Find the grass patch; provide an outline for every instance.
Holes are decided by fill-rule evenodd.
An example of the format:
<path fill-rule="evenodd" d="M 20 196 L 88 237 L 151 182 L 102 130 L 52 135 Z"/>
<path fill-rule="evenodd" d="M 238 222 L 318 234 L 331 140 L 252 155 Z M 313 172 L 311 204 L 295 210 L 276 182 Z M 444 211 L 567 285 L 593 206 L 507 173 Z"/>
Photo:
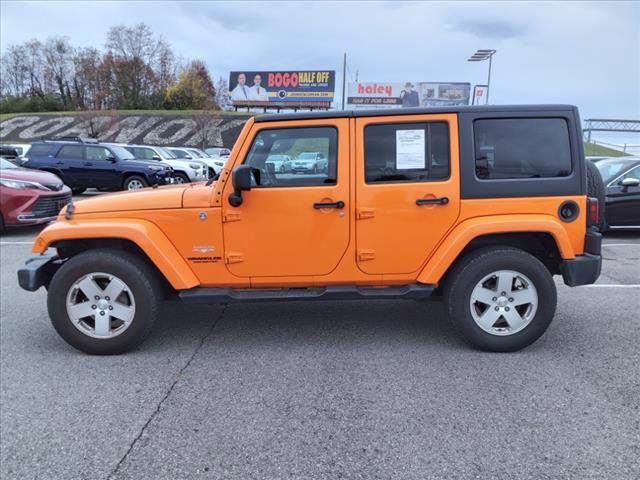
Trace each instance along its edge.
<path fill-rule="evenodd" d="M 621 151 L 613 149 L 601 145 L 593 144 L 595 143 L 584 142 L 584 148 L 586 156 L 598 156 L 617 157 L 629 155 Z"/>

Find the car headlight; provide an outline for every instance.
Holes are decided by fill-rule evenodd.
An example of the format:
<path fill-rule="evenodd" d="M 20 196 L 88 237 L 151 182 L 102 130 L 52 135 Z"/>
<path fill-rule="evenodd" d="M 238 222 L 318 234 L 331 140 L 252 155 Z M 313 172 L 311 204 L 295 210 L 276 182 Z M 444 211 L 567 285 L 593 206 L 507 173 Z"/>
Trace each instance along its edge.
<path fill-rule="evenodd" d="M 214 161 L 213 163 L 218 167 L 224 167 L 225 163 L 223 162 Z"/>
<path fill-rule="evenodd" d="M 147 168 L 150 170 L 155 172 L 164 170 L 164 167 L 160 166 L 148 166 Z"/>
<path fill-rule="evenodd" d="M 0 179 L 0 185 L 8 188 L 21 189 L 35 189 L 44 190 L 48 191 L 49 189 L 41 184 L 36 182 L 21 181 L 17 180 L 4 179 Z"/>
<path fill-rule="evenodd" d="M 189 163 L 190 168 L 197 170 L 201 168 L 201 165 L 196 163 Z"/>

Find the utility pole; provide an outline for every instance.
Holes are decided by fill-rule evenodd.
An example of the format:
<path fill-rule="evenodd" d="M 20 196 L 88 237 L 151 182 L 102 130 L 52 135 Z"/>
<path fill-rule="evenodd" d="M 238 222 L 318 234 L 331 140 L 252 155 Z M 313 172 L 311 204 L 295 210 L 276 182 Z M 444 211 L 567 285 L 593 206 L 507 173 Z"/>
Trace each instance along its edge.
<path fill-rule="evenodd" d="M 486 104 L 489 104 L 490 84 L 491 75 L 492 57 L 497 51 L 493 49 L 478 49 L 467 61 L 473 62 L 489 60 L 487 87 Z"/>
<path fill-rule="evenodd" d="M 343 68 L 342 89 L 342 110 L 346 109 L 345 108 L 345 100 L 346 70 L 346 52 L 344 53 L 343 62 Z"/>

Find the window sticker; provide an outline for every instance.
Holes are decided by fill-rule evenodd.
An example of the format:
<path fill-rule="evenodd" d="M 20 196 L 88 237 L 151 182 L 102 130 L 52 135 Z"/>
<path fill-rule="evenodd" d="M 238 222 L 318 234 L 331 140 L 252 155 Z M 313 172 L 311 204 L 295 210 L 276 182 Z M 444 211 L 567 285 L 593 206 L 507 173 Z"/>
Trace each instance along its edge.
<path fill-rule="evenodd" d="M 425 131 L 421 129 L 414 130 L 396 130 L 396 170 L 423 169 L 426 167 L 425 149 Z"/>

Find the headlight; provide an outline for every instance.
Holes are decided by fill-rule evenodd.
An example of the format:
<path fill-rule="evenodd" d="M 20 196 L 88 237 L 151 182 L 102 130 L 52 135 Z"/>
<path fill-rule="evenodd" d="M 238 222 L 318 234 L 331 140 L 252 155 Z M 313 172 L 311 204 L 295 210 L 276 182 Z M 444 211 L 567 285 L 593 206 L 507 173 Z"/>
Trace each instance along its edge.
<path fill-rule="evenodd" d="M 23 181 L 6 179 L 0 179 L 0 185 L 8 188 L 21 189 L 37 189 L 44 190 L 48 191 L 49 189 L 41 184 L 34 182 Z"/>
<path fill-rule="evenodd" d="M 152 171 L 156 172 L 159 171 L 164 170 L 164 167 L 160 166 L 148 166 L 147 168 Z"/>
<path fill-rule="evenodd" d="M 225 163 L 223 162 L 214 161 L 213 164 L 219 167 L 224 167 Z"/>
<path fill-rule="evenodd" d="M 196 163 L 189 163 L 190 168 L 197 170 L 201 168 L 201 165 Z"/>

